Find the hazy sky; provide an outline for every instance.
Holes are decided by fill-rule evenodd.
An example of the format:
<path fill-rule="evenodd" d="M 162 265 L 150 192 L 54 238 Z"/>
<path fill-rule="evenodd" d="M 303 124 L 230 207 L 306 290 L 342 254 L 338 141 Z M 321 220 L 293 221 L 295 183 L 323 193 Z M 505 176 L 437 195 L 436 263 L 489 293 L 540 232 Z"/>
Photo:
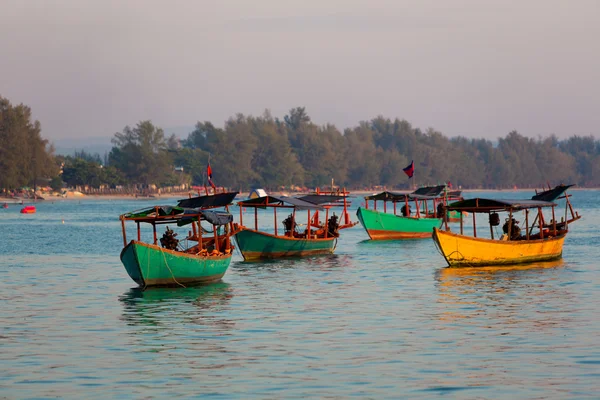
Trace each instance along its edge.
<path fill-rule="evenodd" d="M 302 0 L 88 1 L 0 0 L 0 95 L 15 103 L 27 103 L 42 124 L 43 136 L 50 139 L 107 136 L 147 118 L 163 128 L 192 126 L 199 120 L 208 120 L 220 126 L 235 113 L 260 115 L 267 108 L 280 117 L 294 106 L 304 106 L 315 123 L 334 123 L 341 129 L 378 115 L 403 118 L 423 129 L 432 127 L 449 136 L 485 137 L 494 139 L 514 129 L 527 136 L 557 134 L 560 138 L 575 134 L 600 136 L 600 0 L 414 0 Z"/>

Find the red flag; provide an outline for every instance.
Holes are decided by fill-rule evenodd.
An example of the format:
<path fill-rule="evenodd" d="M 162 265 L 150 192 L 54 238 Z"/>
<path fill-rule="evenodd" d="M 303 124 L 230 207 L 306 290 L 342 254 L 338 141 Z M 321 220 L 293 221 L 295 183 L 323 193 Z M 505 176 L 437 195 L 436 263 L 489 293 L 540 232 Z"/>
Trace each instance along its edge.
<path fill-rule="evenodd" d="M 403 168 L 403 170 L 407 175 L 410 178 L 412 178 L 414 173 L 414 161 L 411 161 L 411 164 L 405 168 Z"/>
<path fill-rule="evenodd" d="M 213 189 L 216 189 L 216 187 L 212 180 L 212 170 L 210 164 L 210 162 L 208 162 L 207 167 L 207 178 L 209 183 Z"/>

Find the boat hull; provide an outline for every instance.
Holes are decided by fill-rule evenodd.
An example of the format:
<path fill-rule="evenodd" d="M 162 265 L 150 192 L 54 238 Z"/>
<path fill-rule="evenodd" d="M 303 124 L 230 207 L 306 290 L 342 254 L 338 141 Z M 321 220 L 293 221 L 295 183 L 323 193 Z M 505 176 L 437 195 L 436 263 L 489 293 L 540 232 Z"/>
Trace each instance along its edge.
<path fill-rule="evenodd" d="M 337 242 L 337 237 L 312 239 L 284 237 L 278 236 L 263 232 L 247 229 L 242 229 L 235 234 L 235 239 L 238 245 L 239 250 L 246 261 L 292 257 L 299 257 L 333 253 Z"/>
<path fill-rule="evenodd" d="M 511 265 L 560 259 L 562 255 L 562 251 L 565 235 L 543 239 L 511 241 L 476 238 L 439 230 L 434 227 L 433 238 L 441 251 L 449 266 L 456 267 Z"/>
<path fill-rule="evenodd" d="M 431 237 L 433 228 L 441 225 L 441 219 L 431 218 L 415 218 L 399 216 L 392 214 L 366 209 L 359 207 L 357 211 L 357 217 L 369 236 L 373 240 L 386 240 L 426 238 Z"/>
<path fill-rule="evenodd" d="M 200 256 L 165 249 L 155 245 L 136 241 L 132 241 L 122 250 L 120 258 L 129 276 L 142 287 L 155 286 L 183 286 L 213 282 L 221 279 L 229 267 L 231 260 L 231 254 Z"/>

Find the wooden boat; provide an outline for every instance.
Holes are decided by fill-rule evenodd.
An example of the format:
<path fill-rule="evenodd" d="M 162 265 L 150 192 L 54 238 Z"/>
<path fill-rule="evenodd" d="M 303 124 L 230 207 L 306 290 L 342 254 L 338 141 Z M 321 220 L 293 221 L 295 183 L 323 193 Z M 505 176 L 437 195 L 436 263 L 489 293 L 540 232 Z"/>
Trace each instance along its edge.
<path fill-rule="evenodd" d="M 500 200 L 479 198 L 464 200 L 451 204 L 446 208 L 462 212 L 467 211 L 473 213 L 473 236 L 464 236 L 464 224 L 461 218 L 460 234 L 451 232 L 445 222 L 445 230 L 433 228 L 433 239 L 449 266 L 464 266 L 469 267 L 480 266 L 510 265 L 534 262 L 555 260 L 562 257 L 562 251 L 569 224 L 581 218 L 579 214 L 574 212 L 568 197 L 564 195 L 567 204 L 565 215 L 560 222 L 556 222 L 555 211 L 556 203 L 542 200 Z M 476 215 L 481 213 L 488 214 L 488 221 L 490 225 L 490 238 L 477 237 Z M 507 212 L 508 216 L 503 227 L 503 233 L 498 239 L 494 239 L 494 227 L 499 226 L 500 222 L 499 212 Z M 513 216 L 515 212 L 524 212 L 525 216 L 524 233 L 520 228 L 517 221 Z M 542 209 L 552 209 L 552 219 L 548 224 L 545 220 Z M 535 217 L 531 225 L 529 215 L 531 210 L 535 211 Z"/>
<path fill-rule="evenodd" d="M 443 194 L 446 185 L 432 187 L 424 187 L 410 193 L 392 192 L 386 191 L 373 195 L 365 197 L 365 208 L 359 207 L 357 211 L 357 217 L 369 236 L 373 240 L 415 239 L 431 237 L 433 228 L 440 225 L 443 220 L 437 216 L 439 205 L 444 206 L 446 199 Z M 377 201 L 383 201 L 383 211 L 377 210 Z M 388 202 L 392 202 L 393 213 L 388 213 Z M 410 204 L 415 205 L 416 213 L 412 213 Z M 373 209 L 369 209 L 369 200 L 373 200 Z M 398 202 L 400 206 L 401 215 L 398 215 Z"/>
<path fill-rule="evenodd" d="M 230 265 L 233 248 L 230 238 L 232 233 L 233 216 L 227 211 L 210 210 L 210 208 L 227 207 L 237 193 L 224 193 L 180 200 L 178 206 L 156 206 L 121 215 L 124 248 L 121 253 L 121 260 L 129 276 L 141 287 L 158 286 L 183 286 L 214 282 L 220 280 Z M 156 226 L 170 224 L 180 226 L 191 225 L 192 229 L 184 240 L 175 239 L 177 235 L 169 227 L 158 242 Z M 152 226 L 153 238 L 151 244 L 141 241 L 140 223 L 146 223 Z M 137 239 L 127 242 L 125 221 L 134 221 L 137 226 Z M 202 222 L 208 224 L 213 230 L 202 228 Z M 199 206 L 194 208 L 182 206 L 182 204 Z"/>
<path fill-rule="evenodd" d="M 20 211 L 20 213 L 25 214 L 32 214 L 36 213 L 36 207 L 34 206 L 24 206 Z M 8 208 L 7 206 L 6 208 Z"/>
<path fill-rule="evenodd" d="M 244 259 L 248 261 L 279 258 L 308 256 L 333 253 L 335 249 L 339 235 L 340 226 L 337 215 L 328 216 L 330 207 L 325 207 L 299 198 L 287 197 L 266 196 L 238 202 L 240 209 L 240 224 L 235 227 L 235 240 Z M 259 230 L 258 223 L 258 208 L 273 208 L 274 232 L 272 233 Z M 243 225 L 243 208 L 254 208 L 254 230 Z M 277 219 L 277 213 L 278 209 L 288 209 L 293 212 L 281 222 L 284 224 L 283 234 L 279 234 Z M 298 231 L 297 216 L 297 211 L 307 211 L 306 229 Z M 323 224 L 316 218 L 311 218 L 311 212 L 316 213 L 320 211 L 325 213 L 325 220 Z M 320 201 L 328 202 L 340 199 L 340 196 L 330 196 L 326 198 L 321 196 Z"/>

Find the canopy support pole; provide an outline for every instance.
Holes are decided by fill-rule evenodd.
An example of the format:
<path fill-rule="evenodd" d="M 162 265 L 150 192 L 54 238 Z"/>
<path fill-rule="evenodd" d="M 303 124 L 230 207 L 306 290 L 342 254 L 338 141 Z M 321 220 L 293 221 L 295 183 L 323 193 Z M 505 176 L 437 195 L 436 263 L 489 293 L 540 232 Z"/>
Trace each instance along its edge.
<path fill-rule="evenodd" d="M 529 224 L 528 220 L 529 220 L 528 216 L 529 212 L 529 209 L 525 209 L 525 214 L 526 232 L 526 240 L 529 240 L 530 233 L 529 230 Z"/>
<path fill-rule="evenodd" d="M 277 208 L 274 207 L 273 209 L 274 213 L 274 233 L 276 237 L 278 232 L 277 227 Z"/>
<path fill-rule="evenodd" d="M 127 246 L 126 232 L 125 225 L 125 220 L 122 218 L 121 217 L 122 231 L 123 237 L 124 247 Z"/>

